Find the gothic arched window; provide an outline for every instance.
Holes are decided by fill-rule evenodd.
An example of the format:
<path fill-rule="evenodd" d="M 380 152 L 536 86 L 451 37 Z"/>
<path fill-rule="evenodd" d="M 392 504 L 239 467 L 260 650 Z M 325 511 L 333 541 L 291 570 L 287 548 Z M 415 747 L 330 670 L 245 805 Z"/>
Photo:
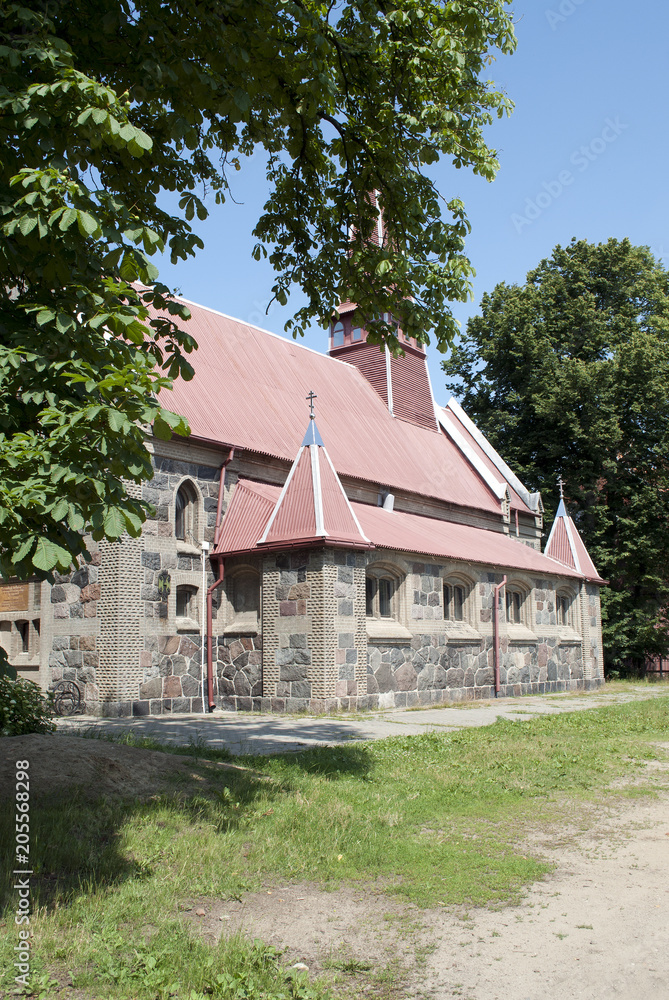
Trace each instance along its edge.
<path fill-rule="evenodd" d="M 175 501 L 175 539 L 195 544 L 197 541 L 197 495 L 194 485 L 188 481 L 184 481 L 177 490 Z"/>

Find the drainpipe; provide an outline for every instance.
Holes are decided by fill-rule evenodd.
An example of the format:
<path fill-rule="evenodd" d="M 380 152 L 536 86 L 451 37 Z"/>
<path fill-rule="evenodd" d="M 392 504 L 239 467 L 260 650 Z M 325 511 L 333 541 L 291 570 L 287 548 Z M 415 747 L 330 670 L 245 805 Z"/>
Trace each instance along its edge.
<path fill-rule="evenodd" d="M 205 602 L 201 599 L 201 677 L 200 675 L 202 698 L 202 712 L 205 713 L 204 698 L 204 687 L 205 653 L 206 619 Z M 205 594 L 206 586 L 206 574 L 207 568 L 206 561 L 210 546 L 209 541 L 203 540 L 201 544 L 202 554 L 202 587 L 200 593 L 201 595 Z"/>
<path fill-rule="evenodd" d="M 501 589 L 505 586 L 507 579 L 505 574 L 502 581 L 494 587 L 493 622 L 493 645 L 495 698 L 499 696 L 500 686 L 500 656 L 499 633 L 499 594 Z"/>
<path fill-rule="evenodd" d="M 207 619 L 206 627 L 207 663 L 208 711 L 213 712 L 215 705 L 213 690 L 213 657 L 212 642 L 213 620 L 213 592 L 222 585 L 224 577 L 224 560 L 218 557 L 218 575 L 207 591 L 206 597 Z M 228 457 L 221 465 L 220 473 L 216 520 L 214 532 L 214 549 L 219 541 L 221 529 L 222 505 L 224 493 L 226 469 L 234 457 L 235 449 L 231 447 Z M 210 557 L 212 563 L 214 557 Z"/>
<path fill-rule="evenodd" d="M 213 592 L 222 585 L 224 577 L 224 560 L 218 557 L 218 576 L 207 591 L 207 676 L 208 698 L 208 709 L 210 713 L 216 708 L 213 693 L 213 656 L 212 645 L 213 617 L 212 613 L 213 597 Z"/>

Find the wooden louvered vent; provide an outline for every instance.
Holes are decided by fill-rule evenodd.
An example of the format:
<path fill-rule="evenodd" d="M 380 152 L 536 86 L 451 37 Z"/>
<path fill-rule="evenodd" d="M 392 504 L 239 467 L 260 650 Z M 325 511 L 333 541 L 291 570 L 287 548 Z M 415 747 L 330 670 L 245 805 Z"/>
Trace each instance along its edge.
<path fill-rule="evenodd" d="M 437 429 L 434 409 L 425 356 L 422 352 L 406 347 L 404 357 L 391 358 L 393 409 L 395 416 L 429 428 Z"/>

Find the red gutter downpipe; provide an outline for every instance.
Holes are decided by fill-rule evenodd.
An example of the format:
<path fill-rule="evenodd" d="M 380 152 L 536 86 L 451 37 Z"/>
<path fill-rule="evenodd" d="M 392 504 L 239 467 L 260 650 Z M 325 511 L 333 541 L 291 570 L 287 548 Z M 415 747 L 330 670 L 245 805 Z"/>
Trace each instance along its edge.
<path fill-rule="evenodd" d="M 224 577 L 224 560 L 218 556 L 218 575 L 207 591 L 207 673 L 208 705 L 209 713 L 215 709 L 215 702 L 213 694 L 213 657 L 212 642 L 213 620 L 213 592 L 222 585 Z M 226 469 L 234 457 L 235 448 L 231 447 L 228 457 L 222 464 L 220 469 L 219 490 L 217 506 L 216 523 L 214 531 L 214 548 L 218 543 L 221 529 L 222 505 L 224 493 Z M 213 563 L 214 555 L 209 559 Z"/>
<path fill-rule="evenodd" d="M 212 608 L 213 602 L 213 592 L 222 585 L 224 577 L 224 560 L 218 557 L 218 576 L 212 585 L 207 589 L 207 672 L 208 706 L 209 712 L 213 712 L 215 707 L 215 702 L 213 694 L 213 657 L 212 642 L 213 620 Z"/>
<path fill-rule="evenodd" d="M 499 595 L 501 588 L 505 586 L 507 579 L 505 574 L 502 581 L 494 587 L 493 622 L 493 645 L 495 698 L 499 696 L 500 686 L 500 655 L 499 632 Z"/>

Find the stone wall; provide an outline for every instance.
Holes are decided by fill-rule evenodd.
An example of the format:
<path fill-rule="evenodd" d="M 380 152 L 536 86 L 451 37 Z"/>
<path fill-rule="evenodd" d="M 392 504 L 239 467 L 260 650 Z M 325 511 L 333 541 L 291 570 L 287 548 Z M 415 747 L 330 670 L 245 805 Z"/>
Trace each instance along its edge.
<path fill-rule="evenodd" d="M 139 686 L 138 699 L 132 703 L 132 715 L 152 715 L 175 712 L 202 712 L 201 682 L 202 664 L 201 635 L 196 633 L 148 637 L 145 641 L 147 648 L 139 655 L 144 669 L 144 682 Z"/>
<path fill-rule="evenodd" d="M 486 637 L 477 642 L 462 644 L 449 640 L 442 634 L 425 634 L 413 638 L 409 645 L 377 645 L 369 647 L 368 692 L 378 696 L 378 707 L 426 705 L 443 702 L 495 697 L 492 638 Z M 583 686 L 583 667 L 580 647 L 576 644 L 559 647 L 555 637 L 531 644 L 510 643 L 506 636 L 500 639 L 500 696 L 515 696 L 576 689 Z"/>
<path fill-rule="evenodd" d="M 262 662 L 262 693 L 261 708 L 274 711 L 299 711 L 309 705 L 313 696 L 315 651 L 322 653 L 322 637 L 315 621 L 320 612 L 322 588 L 323 552 L 311 550 L 268 555 L 264 560 L 262 583 L 262 615 L 264 640 Z"/>
<path fill-rule="evenodd" d="M 491 569 L 445 561 L 426 561 L 392 552 L 356 552 L 323 548 L 228 560 L 226 576 L 241 568 L 259 573 L 263 605 L 253 628 L 232 613 L 227 585 L 215 594 L 213 608 L 214 700 L 224 710 L 305 711 L 317 712 L 433 703 L 494 696 L 492 633 L 494 587 L 503 577 Z M 179 444 L 168 457 L 156 454 L 154 481 L 142 487 L 142 496 L 156 507 L 139 540 L 128 539 L 105 555 L 94 545 L 91 562 L 56 580 L 50 596 L 48 687 L 68 678 L 81 685 L 87 712 L 118 716 L 203 711 L 201 625 L 203 602 L 201 540 L 213 541 L 221 455 Z M 527 596 L 522 624 L 507 626 L 503 608 L 500 617 L 500 677 L 503 695 L 562 690 L 602 683 L 601 622 L 598 588 L 561 579 L 538 579 L 509 575 Z M 392 620 L 366 619 L 365 572 L 370 564 L 387 567 L 397 587 Z M 176 491 L 186 479 L 196 494 L 196 538 L 178 541 L 174 533 Z M 444 621 L 443 589 L 445 582 L 464 587 L 467 611 L 462 621 Z M 568 628 L 557 625 L 556 588 L 569 588 L 573 595 L 573 620 Z M 181 585 L 198 592 L 192 619 L 176 616 L 176 593 Z M 223 510 L 227 507 L 237 476 L 234 463 L 228 469 Z M 208 567 L 204 590 L 214 579 Z"/>
<path fill-rule="evenodd" d="M 93 546 L 92 561 L 68 575 L 57 575 L 50 594 L 49 655 L 45 686 L 52 689 L 60 680 L 75 680 L 84 694 L 86 713 L 109 716 L 126 716 L 202 710 L 200 624 L 203 604 L 201 540 L 213 541 L 218 496 L 220 463 L 226 455 L 207 451 L 201 447 L 171 442 L 169 457 L 158 453 L 153 456 L 154 478 L 140 488 L 130 483 L 130 489 L 155 506 L 155 514 L 146 520 L 140 539 L 122 538 L 118 543 Z M 194 537 L 184 540 L 175 538 L 175 501 L 178 488 L 186 480 L 193 486 L 195 501 Z M 177 587 L 186 586 L 197 592 L 196 619 L 179 621 L 176 614 Z M 221 594 L 215 594 L 213 609 L 215 633 L 223 627 L 217 621 Z M 237 477 L 231 471 L 226 484 L 224 510 Z M 207 567 L 205 590 L 214 579 Z"/>
<path fill-rule="evenodd" d="M 217 706 L 225 710 L 260 711 L 263 707 L 262 688 L 262 636 L 257 634 L 252 636 L 219 636 L 215 648 L 216 661 L 213 665 L 215 680 L 214 694 Z"/>
<path fill-rule="evenodd" d="M 370 640 L 368 651 L 367 691 L 378 698 L 379 706 L 408 706 L 494 697 L 494 660 L 492 627 L 495 585 L 502 582 L 502 574 L 451 563 L 410 563 L 400 558 L 396 564 L 405 577 L 404 589 L 410 601 L 404 623 L 412 634 L 406 639 Z M 578 582 L 530 578 L 527 574 L 509 574 L 509 583 L 520 587 L 525 595 L 521 623 L 507 623 L 504 605 L 500 609 L 500 696 L 570 690 L 603 683 L 601 668 L 587 676 L 586 663 L 595 647 L 579 626 L 581 612 Z M 443 585 L 446 581 L 466 584 L 466 609 L 462 622 L 444 621 Z M 571 593 L 570 624 L 560 627 L 557 622 L 556 591 Z M 589 586 L 587 612 L 593 627 L 600 618 L 598 588 Z"/>
<path fill-rule="evenodd" d="M 54 573 L 54 584 L 50 589 L 49 597 L 50 619 L 44 622 L 42 634 L 43 641 L 49 640 L 48 666 L 46 688 L 52 690 L 62 681 L 74 681 L 80 688 L 83 700 L 82 711 L 95 714 L 100 698 L 98 679 L 99 667 L 98 619 L 101 591 L 99 579 L 100 553 L 96 545 L 90 542 L 91 562 L 80 559 L 78 567 L 69 574 Z"/>

